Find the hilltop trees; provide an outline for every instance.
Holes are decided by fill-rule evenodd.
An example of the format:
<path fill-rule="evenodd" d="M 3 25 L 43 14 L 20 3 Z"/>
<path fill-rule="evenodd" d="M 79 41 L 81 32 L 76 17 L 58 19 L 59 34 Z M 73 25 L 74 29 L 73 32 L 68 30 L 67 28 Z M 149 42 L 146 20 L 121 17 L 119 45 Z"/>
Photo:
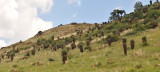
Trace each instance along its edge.
<path fill-rule="evenodd" d="M 143 3 L 139 1 L 137 2 L 136 3 L 134 7 L 134 10 L 137 12 L 139 12 L 143 6 L 142 4 Z"/>
<path fill-rule="evenodd" d="M 115 11 L 114 9 L 112 13 L 111 11 L 111 15 L 109 19 L 109 20 L 114 21 L 112 20 L 117 20 L 121 21 L 121 18 L 126 14 L 125 10 L 121 10 L 115 9 Z"/>

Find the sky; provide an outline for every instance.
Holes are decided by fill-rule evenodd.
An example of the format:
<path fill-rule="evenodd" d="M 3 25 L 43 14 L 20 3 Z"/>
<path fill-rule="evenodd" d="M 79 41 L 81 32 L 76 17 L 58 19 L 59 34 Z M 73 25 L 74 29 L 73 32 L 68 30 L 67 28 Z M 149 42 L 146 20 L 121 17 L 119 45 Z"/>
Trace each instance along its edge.
<path fill-rule="evenodd" d="M 7 46 L 20 41 L 20 40 L 24 41 L 31 37 L 33 37 L 39 30 L 44 31 L 57 26 L 61 24 L 65 25 L 74 22 L 81 23 L 85 22 L 90 23 L 101 23 L 107 21 L 109 17 L 111 12 L 115 9 L 124 9 L 126 12 L 127 13 L 133 12 L 134 10 L 134 6 L 137 1 L 141 1 L 143 4 L 144 5 L 149 4 L 149 1 L 151 0 L 0 0 L 0 47 L 2 47 Z M 157 0 L 153 0 L 154 3 Z"/>

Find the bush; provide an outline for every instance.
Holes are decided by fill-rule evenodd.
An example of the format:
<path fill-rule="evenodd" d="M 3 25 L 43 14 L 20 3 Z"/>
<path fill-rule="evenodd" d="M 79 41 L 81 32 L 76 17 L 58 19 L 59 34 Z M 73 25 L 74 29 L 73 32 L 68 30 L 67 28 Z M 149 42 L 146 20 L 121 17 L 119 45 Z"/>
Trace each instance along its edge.
<path fill-rule="evenodd" d="M 14 64 L 13 67 L 14 68 L 18 67 L 18 65 Z"/>
<path fill-rule="evenodd" d="M 52 62 L 52 61 L 56 61 L 52 58 L 47 59 Z"/>
<path fill-rule="evenodd" d="M 102 65 L 99 61 L 96 66 L 96 67 L 100 67 Z"/>
<path fill-rule="evenodd" d="M 142 65 L 140 64 L 138 65 L 136 65 L 136 69 L 138 69 L 142 68 Z"/>

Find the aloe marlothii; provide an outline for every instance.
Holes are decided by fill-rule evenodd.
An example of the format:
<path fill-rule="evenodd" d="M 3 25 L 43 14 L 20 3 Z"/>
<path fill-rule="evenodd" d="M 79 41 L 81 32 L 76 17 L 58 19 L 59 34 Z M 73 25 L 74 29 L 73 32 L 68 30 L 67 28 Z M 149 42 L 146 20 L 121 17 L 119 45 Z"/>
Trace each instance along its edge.
<path fill-rule="evenodd" d="M 83 52 L 83 47 L 84 43 L 82 42 L 81 41 L 78 45 L 78 47 L 80 50 L 80 52 Z"/>
<path fill-rule="evenodd" d="M 13 51 L 10 55 L 11 57 L 11 63 L 13 61 L 15 54 Z"/>
<path fill-rule="evenodd" d="M 127 42 L 126 38 L 123 38 L 122 40 L 123 44 L 124 54 L 127 55 L 127 43 L 125 42 Z"/>
<path fill-rule="evenodd" d="M 144 35 L 144 37 L 142 37 L 143 46 L 147 46 L 147 39 Z"/>
<path fill-rule="evenodd" d="M 34 49 L 31 51 L 32 55 L 35 55 L 35 49 Z"/>
<path fill-rule="evenodd" d="M 88 39 L 86 42 L 87 47 L 88 46 L 90 45 L 90 41 Z"/>
<path fill-rule="evenodd" d="M 51 37 L 54 42 L 54 35 Z"/>
<path fill-rule="evenodd" d="M 152 5 L 152 0 L 150 0 L 150 5 Z"/>
<path fill-rule="evenodd" d="M 76 48 L 76 47 L 75 43 L 73 43 L 71 44 L 72 50 Z"/>
<path fill-rule="evenodd" d="M 135 43 L 135 41 L 133 40 L 130 41 L 131 49 L 134 49 Z"/>
<path fill-rule="evenodd" d="M 111 36 L 109 34 L 107 38 L 108 46 L 111 46 L 111 42 L 112 44 L 111 40 Z"/>
<path fill-rule="evenodd" d="M 62 58 L 63 64 L 65 64 L 67 59 L 67 54 L 68 54 L 67 50 L 62 50 Z"/>

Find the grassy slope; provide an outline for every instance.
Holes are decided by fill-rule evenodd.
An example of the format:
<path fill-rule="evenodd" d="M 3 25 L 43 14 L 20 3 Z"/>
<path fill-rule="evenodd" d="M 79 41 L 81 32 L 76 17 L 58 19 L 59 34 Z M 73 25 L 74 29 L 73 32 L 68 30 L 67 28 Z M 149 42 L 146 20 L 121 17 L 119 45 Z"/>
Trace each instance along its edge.
<path fill-rule="evenodd" d="M 115 72 L 120 72 L 125 71 L 123 72 L 129 71 L 138 72 L 136 71 L 153 72 L 158 72 L 160 71 L 160 67 L 155 67 L 156 64 L 160 64 L 159 62 L 160 58 L 159 59 L 160 53 L 160 31 L 160 27 L 158 27 L 158 28 L 146 31 L 137 35 L 127 37 L 128 43 L 128 56 L 124 56 L 122 45 L 122 42 L 120 41 L 113 43 L 111 47 L 109 47 L 109 48 L 105 46 L 105 48 L 100 50 L 90 52 L 86 50 L 85 51 L 85 52 L 81 54 L 78 48 L 69 52 L 71 54 L 69 54 L 71 59 L 67 60 L 67 64 L 63 65 L 61 60 L 61 49 L 55 52 L 56 51 L 43 51 L 37 52 L 35 56 L 31 56 L 29 59 L 23 60 L 17 60 L 18 58 L 24 56 L 24 54 L 22 54 L 16 55 L 16 59 L 12 62 L 6 63 L 2 62 L 2 63 L 0 66 L 0 72 L 8 72 L 12 70 L 14 64 L 17 64 L 19 66 L 15 69 L 21 70 L 25 72 L 92 72 L 90 71 L 97 72 L 104 72 L 108 71 Z M 142 44 L 141 39 L 142 36 L 146 36 L 148 40 L 149 46 L 144 47 L 140 44 Z M 135 39 L 136 45 L 134 50 L 131 50 L 129 46 L 129 40 L 132 40 L 130 39 Z M 104 45 L 97 43 L 92 43 L 92 48 L 97 49 L 97 47 L 101 47 Z M 39 61 L 44 65 L 40 66 L 34 66 L 31 64 L 38 61 Z M 92 66 L 98 62 L 101 63 L 101 66 L 93 68 Z M 56 60 L 54 62 L 50 62 L 49 63 L 48 58 L 52 58 Z"/>

